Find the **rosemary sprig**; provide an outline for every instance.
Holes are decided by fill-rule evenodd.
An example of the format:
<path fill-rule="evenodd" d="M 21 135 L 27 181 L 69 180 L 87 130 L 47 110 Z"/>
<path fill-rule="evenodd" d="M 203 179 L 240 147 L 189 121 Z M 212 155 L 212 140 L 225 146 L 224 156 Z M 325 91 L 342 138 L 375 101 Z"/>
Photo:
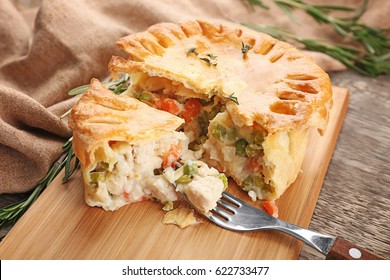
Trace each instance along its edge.
<path fill-rule="evenodd" d="M 349 7 L 333 5 L 313 5 L 301 0 L 274 0 L 275 4 L 290 17 L 296 23 L 299 21 L 293 16 L 292 11 L 296 9 L 299 9 L 304 11 L 320 24 L 329 24 L 341 35 L 351 39 L 362 44 L 369 53 L 380 56 L 389 52 L 390 45 L 390 41 L 385 32 L 386 30 L 374 28 L 359 22 L 359 20 L 366 10 L 367 6 L 368 0 L 365 0 L 357 10 Z M 345 18 L 335 17 L 329 14 L 333 11 L 340 11 L 353 12 L 352 16 Z M 254 4 L 264 9 L 264 4 L 259 0 L 247 0 L 253 9 Z"/>
<path fill-rule="evenodd" d="M 101 83 L 116 94 L 119 94 L 125 91 L 128 87 L 129 75 L 126 73 L 121 79 L 108 82 Z M 70 96 L 75 96 L 81 94 L 83 94 L 89 88 L 90 84 L 86 84 L 75 88 L 69 91 L 68 94 Z M 71 110 L 72 109 L 67 110 L 64 114 L 60 116 L 60 120 L 66 117 L 70 114 Z"/>
<path fill-rule="evenodd" d="M 378 56 L 371 53 L 347 46 L 341 45 L 333 45 L 324 43 L 318 40 L 302 38 L 293 34 L 271 26 L 250 24 L 245 23 L 244 25 L 261 32 L 266 33 L 280 40 L 287 41 L 293 41 L 298 42 L 304 45 L 306 49 L 324 53 L 338 60 L 351 69 L 364 75 L 371 76 L 376 76 L 382 74 L 390 74 L 390 55 L 389 53 Z"/>
<path fill-rule="evenodd" d="M 269 7 L 265 5 L 262 1 L 263 0 L 247 0 L 248 3 L 251 9 L 254 10 L 255 6 L 258 6 L 264 9 L 269 9 Z"/>
<path fill-rule="evenodd" d="M 126 83 L 129 79 L 129 75 L 126 73 L 121 79 L 102 83 L 104 85 L 111 90 L 118 94 L 124 91 L 127 88 L 121 86 Z M 75 96 L 83 93 L 89 88 L 89 84 L 87 84 L 75 88 L 69 91 L 68 94 L 70 96 Z"/>
<path fill-rule="evenodd" d="M 299 9 L 303 10 L 320 24 L 329 24 L 341 35 L 354 40 L 363 44 L 369 53 L 381 55 L 388 51 L 390 46 L 389 41 L 384 30 L 371 27 L 358 21 L 365 11 L 366 11 L 368 0 L 365 0 L 361 6 L 356 10 L 348 7 L 328 5 L 312 5 L 300 0 L 275 0 L 276 4 L 291 17 L 293 17 L 291 11 L 295 9 Z M 355 13 L 350 18 L 340 18 L 332 16 L 329 13 L 337 10 L 350 11 Z"/>
<path fill-rule="evenodd" d="M 7 224 L 15 224 L 16 222 L 27 210 L 36 200 L 43 191 L 49 185 L 65 166 L 65 176 L 63 182 L 67 181 L 79 164 L 78 160 L 75 160 L 71 168 L 71 162 L 74 155 L 72 147 L 72 137 L 63 145 L 63 153 L 59 159 L 53 164 L 44 178 L 40 180 L 34 189 L 28 197 L 20 201 L 7 206 L 0 209 L 0 226 Z"/>

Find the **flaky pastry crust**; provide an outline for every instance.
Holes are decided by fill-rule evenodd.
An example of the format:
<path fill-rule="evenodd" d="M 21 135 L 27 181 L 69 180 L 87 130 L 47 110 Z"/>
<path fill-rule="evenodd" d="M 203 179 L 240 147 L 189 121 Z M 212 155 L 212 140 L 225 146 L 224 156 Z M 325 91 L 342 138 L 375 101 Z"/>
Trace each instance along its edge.
<path fill-rule="evenodd" d="M 184 121 L 180 118 L 166 112 L 155 109 L 133 98 L 126 96 L 119 96 L 114 94 L 106 88 L 96 79 L 92 79 L 89 89 L 83 95 L 75 106 L 73 107 L 69 121 L 69 125 L 73 130 L 73 148 L 76 155 L 82 164 L 84 168 L 88 169 L 92 164 L 96 162 L 95 157 L 100 155 L 98 149 L 103 147 L 108 147 L 110 141 L 123 141 L 130 144 L 139 143 L 144 140 L 152 138 L 157 138 L 165 134 L 176 130 Z"/>
<path fill-rule="evenodd" d="M 236 125 L 240 126 L 244 125 L 249 126 L 255 122 L 263 127 L 269 133 L 300 129 L 311 126 L 316 126 L 321 134 L 326 128 L 332 101 L 331 83 L 328 76 L 310 57 L 303 54 L 291 45 L 266 35 L 235 24 L 216 24 L 205 21 L 198 20 L 181 22 L 180 24 L 162 23 L 154 25 L 143 32 L 135 33 L 120 39 L 116 44 L 127 53 L 128 58 L 113 56 L 108 66 L 112 73 L 122 72 L 133 73 L 142 72 L 152 76 L 160 76 L 183 84 L 187 87 L 208 98 L 216 95 L 227 100 L 227 108 Z M 229 95 L 237 98 L 238 104 L 229 99 Z"/>

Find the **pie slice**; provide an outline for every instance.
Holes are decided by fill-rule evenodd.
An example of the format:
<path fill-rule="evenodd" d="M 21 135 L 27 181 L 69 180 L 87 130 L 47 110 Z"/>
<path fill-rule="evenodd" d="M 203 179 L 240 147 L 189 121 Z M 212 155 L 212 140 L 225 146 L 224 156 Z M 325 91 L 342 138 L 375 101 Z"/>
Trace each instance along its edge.
<path fill-rule="evenodd" d="M 85 200 L 88 205 L 101 207 L 107 210 L 114 210 L 124 205 L 146 199 L 156 199 L 167 205 L 178 199 L 172 184 L 178 185 L 178 191 L 183 191 L 197 207 L 207 212 L 213 207 L 223 191 L 226 187 L 227 179 L 214 168 L 209 168 L 206 164 L 189 160 L 193 155 L 187 148 L 189 140 L 183 132 L 176 131 L 182 124 L 184 120 L 166 112 L 155 109 L 129 96 L 118 96 L 106 88 L 97 79 L 92 79 L 89 89 L 83 95 L 72 110 L 69 122 L 70 126 L 73 130 L 73 149 L 81 164 L 85 190 Z M 201 188 L 194 190 L 191 185 L 203 184 L 211 188 Z"/>
<path fill-rule="evenodd" d="M 124 94 L 132 96 L 155 108 L 169 112 L 184 119 L 183 130 L 190 140 L 189 149 L 196 151 L 196 155 L 234 179 L 253 199 L 276 200 L 294 182 L 300 171 L 306 148 L 309 128 L 316 127 L 321 134 L 325 131 L 332 102 L 331 84 L 328 75 L 308 57 L 292 46 L 269 36 L 234 24 L 217 24 L 201 20 L 180 22 L 180 24 L 162 23 L 151 26 L 146 31 L 129 35 L 120 39 L 116 44 L 128 54 L 126 58 L 113 56 L 108 67 L 114 75 L 121 72 L 131 74 L 131 85 Z"/>

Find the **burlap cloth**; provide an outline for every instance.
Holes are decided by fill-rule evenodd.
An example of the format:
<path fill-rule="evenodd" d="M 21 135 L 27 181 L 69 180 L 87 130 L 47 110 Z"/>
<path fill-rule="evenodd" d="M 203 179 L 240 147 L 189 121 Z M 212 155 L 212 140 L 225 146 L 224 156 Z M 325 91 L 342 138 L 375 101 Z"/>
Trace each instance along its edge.
<path fill-rule="evenodd" d="M 218 18 L 238 22 L 249 22 L 276 25 L 306 37 L 325 38 L 340 43 L 346 41 L 329 27 L 321 26 L 302 13 L 296 13 L 301 23 L 295 24 L 273 5 L 273 1 L 263 0 L 272 8 L 269 12 L 258 8 L 253 11 L 249 9 L 246 1 L 233 0 L 151 1 L 116 0 L 112 1 L 100 0 L 76 0 L 68 1 L 58 0 L 42 1 L 41 7 L 32 12 L 19 9 L 9 0 L 0 0 L 0 193 L 24 192 L 33 188 L 46 173 L 53 162 L 60 156 L 63 143 L 72 135 L 65 121 L 60 120 L 59 116 L 68 110 L 75 102 L 75 98 L 69 98 L 67 92 L 74 87 L 88 83 L 93 76 L 103 80 L 108 76 L 107 65 L 111 55 L 120 53 L 115 45 L 117 39 L 130 33 L 142 30 L 155 23 L 166 21 L 174 22 L 190 18 Z M 390 1 L 378 1 L 371 1 L 363 20 L 370 25 L 390 28 Z M 328 71 L 344 69 L 340 64 L 321 56 L 318 61 Z M 339 1 L 322 1 L 340 5 L 358 6 L 362 0 Z M 310 4 L 322 2 L 310 0 Z"/>

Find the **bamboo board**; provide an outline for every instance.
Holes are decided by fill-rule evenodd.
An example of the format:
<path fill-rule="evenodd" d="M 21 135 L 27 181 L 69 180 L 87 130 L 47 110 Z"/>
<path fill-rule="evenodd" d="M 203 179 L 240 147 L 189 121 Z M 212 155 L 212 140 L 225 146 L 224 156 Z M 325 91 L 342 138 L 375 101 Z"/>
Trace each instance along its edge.
<path fill-rule="evenodd" d="M 125 206 L 114 212 L 106 212 L 99 208 L 91 208 L 84 203 L 83 188 L 79 171 L 67 184 L 61 185 L 62 173 L 58 176 L 12 229 L 0 244 L 0 259 L 174 259 L 297 259 L 302 245 L 300 241 L 282 233 L 270 231 L 243 233 L 228 231 L 205 221 L 195 226 L 181 229 L 173 225 L 165 225 L 161 223 L 164 213 L 157 202 L 147 201 Z M 349 93 L 348 89 L 334 87 L 334 103 L 327 132 L 322 138 L 313 130 L 310 135 L 309 144 L 301 172 L 296 181 L 277 202 L 280 219 L 305 227 L 309 225 L 324 178 L 335 147 L 340 130 L 348 107 Z M 241 191 L 231 186 L 228 191 L 247 201 L 247 196 Z"/>

